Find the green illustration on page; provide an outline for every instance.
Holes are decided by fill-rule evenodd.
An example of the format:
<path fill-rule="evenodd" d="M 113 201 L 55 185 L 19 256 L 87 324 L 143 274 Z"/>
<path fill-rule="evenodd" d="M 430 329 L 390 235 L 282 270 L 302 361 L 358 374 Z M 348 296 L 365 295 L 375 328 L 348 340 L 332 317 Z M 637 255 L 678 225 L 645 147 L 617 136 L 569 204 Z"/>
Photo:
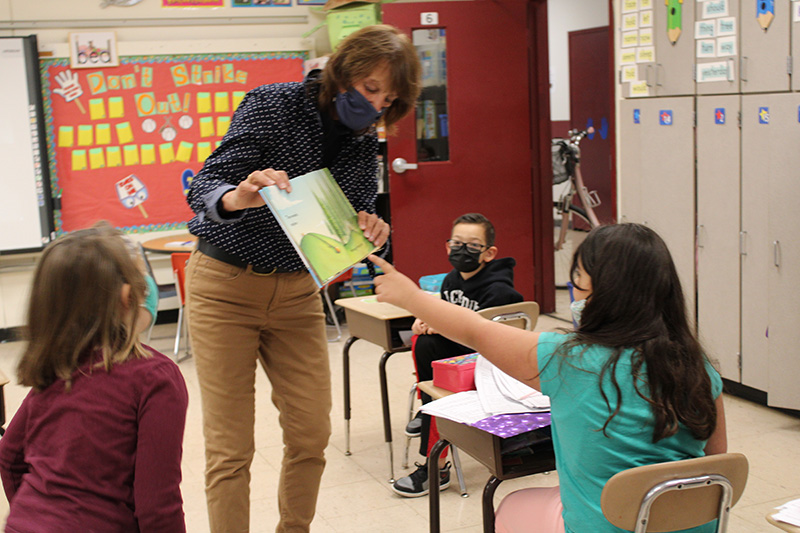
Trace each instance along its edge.
<path fill-rule="evenodd" d="M 275 186 L 264 187 L 259 192 L 309 270 L 317 285 L 321 287 L 378 249 L 364 235 L 358 224 L 358 215 L 326 167 L 325 168 L 291 179 L 292 192 L 288 193 Z"/>

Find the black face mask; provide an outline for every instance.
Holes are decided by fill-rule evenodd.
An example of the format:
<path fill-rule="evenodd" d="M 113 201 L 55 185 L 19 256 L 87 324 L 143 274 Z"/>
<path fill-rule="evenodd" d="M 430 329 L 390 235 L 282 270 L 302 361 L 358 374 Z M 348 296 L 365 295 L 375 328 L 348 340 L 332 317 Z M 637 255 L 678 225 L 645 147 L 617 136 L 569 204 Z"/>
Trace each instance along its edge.
<path fill-rule="evenodd" d="M 481 252 L 472 252 L 468 250 L 466 246 L 462 246 L 460 249 L 449 252 L 449 261 L 456 270 L 463 273 L 468 273 L 473 272 L 479 268 L 481 264 L 480 260 Z"/>

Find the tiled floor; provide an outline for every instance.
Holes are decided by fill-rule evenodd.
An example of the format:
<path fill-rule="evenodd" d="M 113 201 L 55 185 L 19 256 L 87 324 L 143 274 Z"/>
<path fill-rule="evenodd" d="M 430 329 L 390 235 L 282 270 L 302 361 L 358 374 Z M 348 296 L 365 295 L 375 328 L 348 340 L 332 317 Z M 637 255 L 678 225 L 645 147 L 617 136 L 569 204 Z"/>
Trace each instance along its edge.
<path fill-rule="evenodd" d="M 311 530 L 317 533 L 342 532 L 354 533 L 422 532 L 428 530 L 428 498 L 406 499 L 397 496 L 389 489 L 379 396 L 378 372 L 379 348 L 363 341 L 355 343 L 351 351 L 351 369 L 352 391 L 351 456 L 344 456 L 344 427 L 342 405 L 342 345 L 342 341 L 329 344 L 334 389 L 333 432 L 327 454 L 328 464 L 323 478 L 317 514 Z M 730 533 L 778 531 L 766 523 L 764 516 L 773 507 L 787 500 L 800 497 L 800 419 L 727 395 L 726 410 L 730 451 L 745 452 L 750 462 L 750 477 L 743 498 L 734 509 Z M 269 400 L 269 384 L 261 371 L 257 378 L 257 415 L 256 436 L 257 452 L 252 469 L 251 532 L 272 532 L 277 521 L 276 488 L 281 456 L 281 437 L 275 410 Z M 192 533 L 208 532 L 203 485 L 203 446 L 198 389 L 193 359 L 180 363 L 189 390 L 190 401 L 184 445 L 183 476 L 182 485 L 188 531 Z M 470 497 L 461 498 L 454 483 L 442 496 L 442 530 L 446 532 L 481 532 L 480 493 L 488 476 L 486 469 L 463 453 L 462 461 Z M 407 352 L 392 357 L 386 365 L 391 398 L 396 476 L 404 475 L 409 471 L 401 469 L 408 392 L 413 380 L 413 364 Z M 7 417 L 11 419 L 27 391 L 13 383 L 14 369 L 22 347 L 21 342 L 0 344 L 0 367 L 13 381 L 5 389 Z M 496 502 L 511 490 L 527 486 L 558 484 L 557 473 L 503 482 L 497 491 Z M 153 345 L 166 353 L 171 352 L 175 324 L 165 324 L 155 327 Z M 542 315 L 536 329 L 549 330 L 568 325 L 563 319 Z M 0 522 L 9 509 L 4 497 L 0 497 Z M 559 294 L 559 311 L 567 310 L 566 294 Z M 420 459 L 413 454 L 419 444 L 412 440 L 412 462 Z"/>

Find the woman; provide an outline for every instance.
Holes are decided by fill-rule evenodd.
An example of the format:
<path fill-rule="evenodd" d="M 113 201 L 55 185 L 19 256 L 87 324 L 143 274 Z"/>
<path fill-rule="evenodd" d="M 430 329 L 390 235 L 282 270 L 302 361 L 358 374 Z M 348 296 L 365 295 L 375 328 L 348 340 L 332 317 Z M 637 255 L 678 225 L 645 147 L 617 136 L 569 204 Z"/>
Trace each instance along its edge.
<path fill-rule="evenodd" d="M 229 132 L 192 182 L 188 200 L 196 215 L 189 224 L 190 231 L 200 238 L 187 268 L 187 287 L 192 341 L 201 391 L 206 447 L 206 486 L 211 532 L 249 530 L 249 468 L 254 452 L 254 387 L 256 363 L 260 360 L 272 385 L 272 399 L 279 411 L 285 446 L 279 488 L 280 522 L 276 531 L 307 531 L 313 518 L 330 426 L 331 389 L 324 315 L 317 287 L 257 191 L 272 184 L 290 192 L 292 178 L 327 166 L 358 213 L 360 227 L 371 242 L 381 247 L 389 236 L 389 226 L 374 214 L 377 191 L 377 139 L 373 125 L 381 118 L 388 128 L 412 110 L 420 89 L 420 64 L 411 41 L 394 27 L 381 25 L 362 28 L 343 41 L 322 72 L 313 70 L 302 83 L 283 83 L 262 86 L 250 91 L 234 114 Z"/>

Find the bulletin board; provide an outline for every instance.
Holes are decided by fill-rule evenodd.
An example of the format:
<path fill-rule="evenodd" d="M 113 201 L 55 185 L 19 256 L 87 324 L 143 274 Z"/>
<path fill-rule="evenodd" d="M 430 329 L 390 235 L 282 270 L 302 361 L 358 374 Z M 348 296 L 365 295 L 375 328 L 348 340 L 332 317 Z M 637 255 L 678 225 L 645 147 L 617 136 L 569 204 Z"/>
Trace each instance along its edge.
<path fill-rule="evenodd" d="M 308 59 L 308 51 L 122 56 L 118 67 L 74 70 L 66 58 L 45 58 L 40 61 L 52 193 L 57 207 L 54 213 L 56 233 L 63 233 L 86 227 L 103 219 L 129 233 L 183 228 L 193 215 L 186 201 L 189 184 L 228 129 L 233 112 L 248 90 L 263 84 L 302 80 L 303 60 Z"/>

